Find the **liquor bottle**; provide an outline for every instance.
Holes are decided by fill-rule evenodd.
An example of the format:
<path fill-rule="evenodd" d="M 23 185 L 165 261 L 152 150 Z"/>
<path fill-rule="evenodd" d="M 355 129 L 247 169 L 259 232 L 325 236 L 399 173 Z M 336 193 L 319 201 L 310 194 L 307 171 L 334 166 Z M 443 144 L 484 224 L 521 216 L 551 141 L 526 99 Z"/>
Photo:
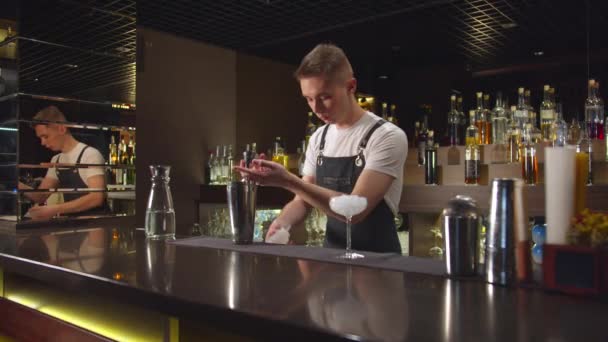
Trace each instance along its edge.
<path fill-rule="evenodd" d="M 589 136 L 589 132 L 586 130 L 582 130 L 581 134 L 581 138 L 576 148 L 577 153 L 584 153 L 588 155 L 588 171 L 587 184 L 592 186 L 593 182 L 592 158 L 593 152 L 593 144 L 592 140 Z"/>
<path fill-rule="evenodd" d="M 570 125 L 568 129 L 568 141 L 567 139 L 568 144 L 576 146 L 579 142 L 581 137 L 581 132 L 582 130 L 578 121 L 576 117 L 574 118 L 573 118 Z"/>
<path fill-rule="evenodd" d="M 448 137 L 450 146 L 458 145 L 461 141 L 460 130 L 460 116 L 457 110 L 456 96 L 452 95 L 450 98 L 450 110 L 448 114 Z"/>
<path fill-rule="evenodd" d="M 115 142 L 115 138 L 113 134 L 111 137 L 111 141 L 109 145 L 109 165 L 117 165 L 118 163 L 118 157 L 117 146 Z M 109 173 L 111 175 L 110 180 L 112 184 L 115 184 L 117 178 L 116 174 L 118 169 L 114 168 L 110 168 Z"/>
<path fill-rule="evenodd" d="M 555 120 L 555 105 L 551 98 L 550 85 L 544 85 L 543 90 L 543 100 L 541 103 L 540 113 L 541 115 L 541 132 L 543 141 L 552 141 L 553 136 L 552 135 L 551 128 Z"/>
<path fill-rule="evenodd" d="M 490 105 L 490 95 L 488 94 L 484 94 L 483 99 L 484 116 L 485 122 L 485 127 L 484 142 L 485 144 L 489 144 L 493 143 L 492 138 L 492 113 Z"/>
<path fill-rule="evenodd" d="M 475 124 L 479 130 L 479 138 L 477 141 L 477 145 L 482 145 L 489 144 L 490 139 L 491 138 L 487 135 L 491 133 L 488 131 L 487 112 L 483 105 L 483 93 L 479 92 L 477 94 L 477 108 L 475 111 Z"/>
<path fill-rule="evenodd" d="M 536 124 L 537 120 L 536 113 L 535 111 L 530 111 L 530 119 L 532 127 L 531 130 L 531 138 L 533 143 L 539 143 L 543 140 L 542 137 L 542 133 L 541 131 Z"/>
<path fill-rule="evenodd" d="M 425 154 L 428 134 L 427 119 L 426 114 L 421 125 L 420 131 L 416 145 L 418 149 L 418 166 L 425 165 Z"/>
<path fill-rule="evenodd" d="M 228 146 L 224 144 L 223 149 L 222 160 L 220 168 L 221 176 L 221 184 L 225 184 L 229 181 L 230 175 L 229 163 Z"/>
<path fill-rule="evenodd" d="M 518 103 L 514 115 L 513 119 L 520 130 L 523 130 L 525 126 L 529 119 L 528 107 L 526 105 L 525 99 L 524 88 L 520 87 L 518 90 Z"/>
<path fill-rule="evenodd" d="M 251 146 L 251 150 L 253 158 L 254 159 L 258 158 L 259 156 L 257 152 L 257 144 L 256 142 L 252 142 Z"/>
<path fill-rule="evenodd" d="M 522 164 L 522 176 L 526 184 L 537 184 L 538 180 L 538 164 L 536 148 L 535 144 L 532 140 L 533 131 L 533 127 L 531 123 L 527 123 L 524 129 L 523 138 L 522 158 L 521 156 Z"/>
<path fill-rule="evenodd" d="M 601 127 L 603 120 L 604 113 L 603 112 L 603 104 L 598 101 L 597 93 L 597 89 L 595 86 L 595 80 L 591 79 L 588 83 L 588 96 L 585 102 L 585 118 L 586 130 L 587 130 L 589 139 L 598 139 L 598 131 Z"/>
<path fill-rule="evenodd" d="M 316 131 L 317 127 L 314 123 L 314 113 L 312 112 L 308 112 L 308 119 L 306 129 L 306 133 L 305 137 L 307 144 L 312 134 Z"/>
<path fill-rule="evenodd" d="M 215 176 L 215 180 L 214 184 L 219 185 L 221 185 L 223 180 L 222 179 L 222 162 L 223 164 L 221 152 L 221 147 L 222 146 L 218 145 L 216 147 L 215 162 L 213 167 L 215 171 L 213 172 Z"/>
<path fill-rule="evenodd" d="M 465 184 L 478 184 L 480 176 L 480 150 L 478 144 L 477 144 L 479 132 L 478 128 L 474 125 L 475 117 L 475 112 L 470 110 L 470 117 L 471 125 L 469 125 L 466 131 L 465 163 Z"/>
<path fill-rule="evenodd" d="M 215 173 L 215 169 L 214 165 L 215 161 L 215 156 L 213 152 L 212 151 L 208 151 L 208 160 L 206 164 L 205 171 L 205 180 L 207 185 L 214 185 L 216 177 Z"/>
<path fill-rule="evenodd" d="M 556 108 L 555 113 L 555 119 L 552 124 L 551 129 L 551 141 L 553 142 L 553 146 L 557 146 L 562 147 L 566 146 L 567 142 L 568 134 L 568 127 L 567 123 L 563 120 L 562 103 L 557 103 L 555 107 Z"/>
<path fill-rule="evenodd" d="M 420 122 L 418 121 L 415 122 L 414 134 L 413 139 L 411 143 L 411 146 L 416 146 L 417 148 L 417 144 L 420 132 Z"/>
<path fill-rule="evenodd" d="M 227 177 L 226 182 L 230 182 L 234 181 L 238 179 L 235 173 L 234 167 L 236 166 L 233 151 L 233 146 L 229 145 L 228 149 L 227 164 Z"/>
<path fill-rule="evenodd" d="M 434 132 L 431 130 L 429 130 L 425 150 L 425 184 L 438 184 L 437 173 L 437 147 L 434 142 Z"/>
<path fill-rule="evenodd" d="M 492 111 L 492 141 L 494 145 L 492 153 L 492 163 L 507 163 L 509 160 L 507 152 L 507 136 L 508 122 L 507 115 L 501 92 L 497 92 L 496 101 L 494 109 Z"/>
<path fill-rule="evenodd" d="M 465 143 L 465 138 L 466 128 L 468 127 L 467 122 L 467 116 L 464 111 L 463 106 L 463 99 L 461 96 L 457 97 L 457 110 L 459 114 L 460 122 L 460 126 L 459 135 L 461 139 L 458 143 L 460 145 L 464 145 Z"/>
<path fill-rule="evenodd" d="M 121 140 L 121 147 L 122 145 L 120 156 L 120 165 L 124 166 L 128 165 L 129 161 L 129 156 L 128 145 L 124 139 L 123 137 Z M 128 185 L 128 169 L 123 167 L 122 171 L 122 181 L 120 184 L 124 185 Z"/>
<path fill-rule="evenodd" d="M 495 106 L 492 112 L 492 119 L 493 123 L 492 128 L 492 142 L 495 144 L 506 144 L 506 140 L 507 122 L 507 113 L 505 109 L 501 92 L 497 92 L 496 101 Z"/>
<path fill-rule="evenodd" d="M 519 162 L 520 160 L 521 141 L 522 131 L 515 120 L 510 120 L 509 127 L 507 131 L 508 141 L 508 148 L 507 152 L 510 164 L 511 163 Z M 511 111 L 515 114 L 516 107 L 512 105 Z"/>
<path fill-rule="evenodd" d="M 381 115 L 383 119 L 388 121 L 388 104 L 386 102 L 382 102 L 381 107 Z"/>
<path fill-rule="evenodd" d="M 124 168 L 121 167 L 124 165 L 122 161 L 126 159 L 126 146 L 123 138 L 122 137 L 117 147 L 117 164 L 119 164 L 119 166 L 116 170 L 116 175 L 115 184 L 120 185 L 124 184 L 123 181 Z"/>
<path fill-rule="evenodd" d="M 534 127 L 538 127 L 538 123 L 536 121 L 537 116 L 534 108 L 531 103 L 531 92 L 529 89 L 525 89 L 524 94 L 524 98 L 525 104 L 528 110 L 528 122 L 532 123 Z"/>
<path fill-rule="evenodd" d="M 136 160 L 135 151 L 135 138 L 133 134 L 129 135 L 129 141 L 127 145 L 127 154 L 128 156 L 127 163 L 130 167 L 130 168 L 126 170 L 126 184 L 133 185 L 135 184 L 135 170 L 133 167 L 135 164 L 135 158 Z"/>
<path fill-rule="evenodd" d="M 390 107 L 389 118 L 388 116 L 388 121 L 398 126 L 398 121 L 396 111 L 396 105 L 394 104 L 393 103 Z"/>
<path fill-rule="evenodd" d="M 596 124 L 597 139 L 601 140 L 605 140 L 604 129 L 605 125 L 604 116 L 604 103 L 603 99 L 602 99 L 599 91 L 600 83 L 601 82 L 597 81 L 595 83 L 595 88 L 596 101 L 598 108 L 597 113 L 598 111 L 598 121 Z"/>
<path fill-rule="evenodd" d="M 286 168 L 288 168 L 288 155 L 284 153 L 284 146 L 282 145 L 281 138 L 280 136 L 277 136 L 275 140 L 273 153 L 272 157 L 272 161 L 276 162 L 283 165 Z"/>

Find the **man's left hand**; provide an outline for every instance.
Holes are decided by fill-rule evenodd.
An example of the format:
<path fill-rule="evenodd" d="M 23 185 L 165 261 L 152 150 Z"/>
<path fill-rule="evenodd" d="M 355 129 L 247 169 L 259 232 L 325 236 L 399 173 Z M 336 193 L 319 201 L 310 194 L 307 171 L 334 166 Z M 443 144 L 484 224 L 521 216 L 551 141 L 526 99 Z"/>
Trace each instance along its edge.
<path fill-rule="evenodd" d="M 235 167 L 236 170 L 247 176 L 247 178 L 261 185 L 281 187 L 286 187 L 292 176 L 284 167 L 284 166 L 278 163 L 261 159 L 254 159 L 250 168 L 238 166 Z"/>
<path fill-rule="evenodd" d="M 33 206 L 33 207 L 29 209 L 28 213 L 30 217 L 34 220 L 48 220 L 52 218 L 58 214 L 58 212 L 54 206 Z"/>

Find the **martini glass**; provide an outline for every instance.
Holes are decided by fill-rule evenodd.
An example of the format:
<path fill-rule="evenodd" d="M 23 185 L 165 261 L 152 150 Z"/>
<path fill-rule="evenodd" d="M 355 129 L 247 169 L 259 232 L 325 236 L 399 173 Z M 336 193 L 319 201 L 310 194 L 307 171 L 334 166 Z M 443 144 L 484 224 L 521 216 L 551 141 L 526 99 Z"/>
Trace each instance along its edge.
<path fill-rule="evenodd" d="M 367 206 L 367 198 L 355 195 L 341 195 L 331 198 L 329 205 L 332 211 L 346 218 L 346 252 L 338 257 L 344 259 L 354 259 L 363 258 L 364 255 L 352 252 L 351 246 L 352 217 L 364 211 Z"/>

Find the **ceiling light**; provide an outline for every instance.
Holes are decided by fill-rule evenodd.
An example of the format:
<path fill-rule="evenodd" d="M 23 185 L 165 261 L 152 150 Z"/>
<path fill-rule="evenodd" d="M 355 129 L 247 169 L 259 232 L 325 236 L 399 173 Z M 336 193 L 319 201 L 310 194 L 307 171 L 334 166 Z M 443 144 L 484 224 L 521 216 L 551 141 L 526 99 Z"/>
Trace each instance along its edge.
<path fill-rule="evenodd" d="M 378 78 L 384 80 L 388 79 L 388 76 L 386 75 L 381 75 L 379 76 L 378 77 Z"/>
<path fill-rule="evenodd" d="M 78 67 L 78 65 L 74 64 L 64 64 L 65 67 L 73 69 L 77 69 Z"/>
<path fill-rule="evenodd" d="M 501 27 L 504 29 L 509 29 L 514 28 L 518 26 L 518 24 L 514 22 L 507 22 L 509 23 L 505 23 L 501 24 Z"/>
<path fill-rule="evenodd" d="M 538 51 L 534 51 L 533 54 L 535 56 L 542 56 L 544 55 L 544 51 L 540 50 Z"/>

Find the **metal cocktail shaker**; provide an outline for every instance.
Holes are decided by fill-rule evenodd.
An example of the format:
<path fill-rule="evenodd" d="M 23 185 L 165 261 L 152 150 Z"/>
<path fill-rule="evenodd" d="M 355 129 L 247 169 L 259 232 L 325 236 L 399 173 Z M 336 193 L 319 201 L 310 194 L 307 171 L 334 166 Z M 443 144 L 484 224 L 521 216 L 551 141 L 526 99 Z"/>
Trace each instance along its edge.
<path fill-rule="evenodd" d="M 503 179 L 493 179 L 492 184 L 491 201 L 489 221 L 489 227 L 486 233 L 485 277 L 488 282 L 503 285 L 509 285 L 528 279 L 530 272 L 530 250 L 527 213 L 524 192 L 524 184 L 522 179 Z"/>
<path fill-rule="evenodd" d="M 448 206 L 442 211 L 442 216 L 445 244 L 445 255 L 446 267 L 448 275 L 461 276 L 471 276 L 476 275 L 479 261 L 478 236 L 480 230 L 482 218 L 478 211 L 476 202 L 471 197 L 458 195 L 448 202 Z"/>
<path fill-rule="evenodd" d="M 227 189 L 227 194 L 233 240 L 234 244 L 250 244 L 253 242 L 256 207 L 256 200 L 257 186 L 253 181 L 246 180 L 228 182 Z"/>

